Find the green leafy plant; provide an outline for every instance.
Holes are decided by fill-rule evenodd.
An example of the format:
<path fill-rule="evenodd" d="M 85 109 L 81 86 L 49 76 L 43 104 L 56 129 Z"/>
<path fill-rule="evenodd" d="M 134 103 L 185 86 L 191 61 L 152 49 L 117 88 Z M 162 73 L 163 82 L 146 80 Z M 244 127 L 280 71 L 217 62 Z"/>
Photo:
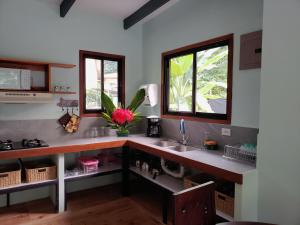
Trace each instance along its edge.
<path fill-rule="evenodd" d="M 129 133 L 128 128 L 133 127 L 136 123 L 140 121 L 142 117 L 141 117 L 140 113 L 135 111 L 138 109 L 138 108 L 143 102 L 145 98 L 145 89 L 141 89 L 136 92 L 136 93 L 134 97 L 131 102 L 127 108 L 120 106 L 119 107 L 115 106 L 113 102 L 108 95 L 103 92 L 102 91 L 101 99 L 105 112 L 102 113 L 103 119 L 105 119 L 111 127 L 119 129 L 118 130 L 118 131 L 124 134 L 128 134 Z"/>
<path fill-rule="evenodd" d="M 196 110 L 200 112 L 213 112 L 208 100 L 227 99 L 227 74 L 228 54 L 228 50 L 227 46 L 201 51 L 196 53 L 197 67 L 196 74 Z M 188 54 L 188 55 L 176 57 L 170 60 L 170 81 L 169 106 L 171 110 L 178 111 L 192 111 L 192 100 L 193 78 L 193 54 Z"/>

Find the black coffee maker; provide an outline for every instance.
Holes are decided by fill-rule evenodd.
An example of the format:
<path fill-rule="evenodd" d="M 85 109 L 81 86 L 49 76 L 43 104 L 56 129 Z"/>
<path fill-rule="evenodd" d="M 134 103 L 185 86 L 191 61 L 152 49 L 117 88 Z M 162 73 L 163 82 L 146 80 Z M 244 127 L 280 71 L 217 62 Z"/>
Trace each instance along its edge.
<path fill-rule="evenodd" d="M 155 116 L 151 116 L 147 117 L 148 126 L 147 129 L 147 137 L 160 137 L 161 135 L 161 127 L 160 123 L 161 119 L 159 117 Z"/>

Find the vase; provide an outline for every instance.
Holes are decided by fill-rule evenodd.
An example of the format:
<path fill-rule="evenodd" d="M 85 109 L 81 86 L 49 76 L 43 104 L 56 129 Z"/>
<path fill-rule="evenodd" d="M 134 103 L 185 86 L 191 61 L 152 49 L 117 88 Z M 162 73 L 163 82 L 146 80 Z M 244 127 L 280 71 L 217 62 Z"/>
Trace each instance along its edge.
<path fill-rule="evenodd" d="M 128 137 L 129 133 L 129 131 L 127 130 L 118 130 L 117 132 L 117 136 L 120 137 Z"/>

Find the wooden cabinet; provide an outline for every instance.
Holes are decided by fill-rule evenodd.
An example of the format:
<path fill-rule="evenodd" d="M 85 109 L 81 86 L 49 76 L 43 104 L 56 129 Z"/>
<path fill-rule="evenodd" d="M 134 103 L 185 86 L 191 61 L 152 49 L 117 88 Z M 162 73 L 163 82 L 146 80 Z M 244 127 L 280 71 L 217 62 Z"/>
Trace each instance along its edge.
<path fill-rule="evenodd" d="M 174 209 L 173 225 L 196 225 L 200 224 L 207 225 L 215 224 L 215 214 L 214 193 L 215 187 L 214 182 L 207 182 L 207 183 L 190 188 L 177 193 L 173 193 L 173 204 Z"/>
<path fill-rule="evenodd" d="M 53 93 L 53 89 L 51 81 L 52 81 L 52 77 L 51 70 L 53 68 L 63 68 L 67 69 L 69 68 L 73 68 L 77 65 L 68 64 L 54 63 L 45 62 L 29 61 L 25 61 L 16 59 L 0 58 L 0 67 L 6 68 L 21 69 L 31 70 L 31 75 L 33 82 L 31 82 L 31 89 L 29 90 L 7 90 L 1 89 L 0 91 L 12 91 L 16 92 L 21 91 L 34 92 Z M 75 94 L 75 92 L 56 92 L 54 93 L 63 94 Z"/>
<path fill-rule="evenodd" d="M 250 69 L 261 68 L 261 62 L 262 42 L 262 30 L 258 31 L 242 35 L 241 34 L 240 43 L 240 70 L 245 70 Z"/>

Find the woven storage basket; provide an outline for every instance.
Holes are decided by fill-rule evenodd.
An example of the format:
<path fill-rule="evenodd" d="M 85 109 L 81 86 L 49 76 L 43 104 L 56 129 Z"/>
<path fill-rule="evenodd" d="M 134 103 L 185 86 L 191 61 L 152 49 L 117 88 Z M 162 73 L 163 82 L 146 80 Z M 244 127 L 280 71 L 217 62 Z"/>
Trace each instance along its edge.
<path fill-rule="evenodd" d="M 44 181 L 49 180 L 53 180 L 57 178 L 57 173 L 56 166 L 50 161 L 42 161 L 38 162 L 30 162 L 24 163 L 24 165 L 26 173 L 26 182 L 28 183 Z"/>
<path fill-rule="evenodd" d="M 3 188 L 16 185 L 21 184 L 21 169 L 19 165 L 20 164 L 11 164 L 7 165 L 1 165 L 0 168 L 0 188 Z"/>
<path fill-rule="evenodd" d="M 233 198 L 229 196 L 224 194 L 217 191 L 215 191 L 215 197 L 216 209 L 220 210 L 222 212 L 231 216 L 232 218 L 234 215 L 234 198 Z"/>

